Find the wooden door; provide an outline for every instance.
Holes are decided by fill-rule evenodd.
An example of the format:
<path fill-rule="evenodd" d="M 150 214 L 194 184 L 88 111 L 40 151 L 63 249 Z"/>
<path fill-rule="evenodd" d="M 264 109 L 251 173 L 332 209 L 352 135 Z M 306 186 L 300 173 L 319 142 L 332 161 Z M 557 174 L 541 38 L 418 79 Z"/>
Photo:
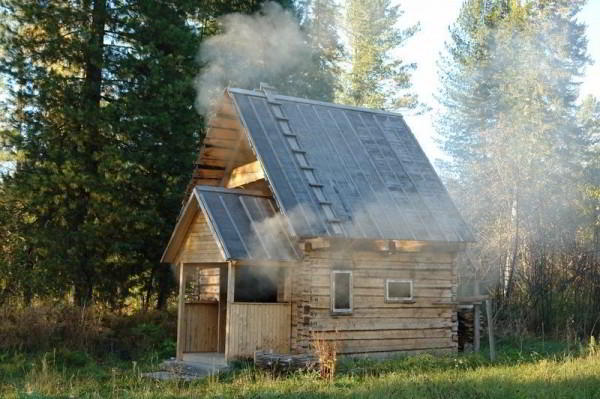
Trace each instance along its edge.
<path fill-rule="evenodd" d="M 219 334 L 218 318 L 219 312 L 218 303 L 186 303 L 184 307 L 184 344 L 183 352 L 187 353 L 200 352 L 218 352 L 218 332 Z"/>

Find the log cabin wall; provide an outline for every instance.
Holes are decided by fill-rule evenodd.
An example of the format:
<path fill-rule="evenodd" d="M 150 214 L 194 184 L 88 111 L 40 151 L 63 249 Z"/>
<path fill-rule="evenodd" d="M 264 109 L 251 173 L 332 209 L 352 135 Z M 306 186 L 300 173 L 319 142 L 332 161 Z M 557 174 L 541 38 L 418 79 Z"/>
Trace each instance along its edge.
<path fill-rule="evenodd" d="M 293 279 L 292 348 L 295 352 L 306 352 L 313 337 L 337 341 L 339 353 L 351 355 L 365 354 L 374 355 L 386 355 L 400 352 L 413 353 L 422 351 L 453 352 L 457 350 L 456 292 L 457 282 L 456 270 L 454 265 L 455 253 L 449 252 L 390 253 L 384 252 L 356 252 L 350 255 L 325 249 L 306 252 L 302 267 L 296 269 Z M 352 294 L 353 308 L 351 313 L 340 315 L 333 314 L 331 308 L 331 270 L 343 269 L 352 271 Z M 385 279 L 409 280 L 413 282 L 413 301 L 399 302 L 385 301 Z"/>

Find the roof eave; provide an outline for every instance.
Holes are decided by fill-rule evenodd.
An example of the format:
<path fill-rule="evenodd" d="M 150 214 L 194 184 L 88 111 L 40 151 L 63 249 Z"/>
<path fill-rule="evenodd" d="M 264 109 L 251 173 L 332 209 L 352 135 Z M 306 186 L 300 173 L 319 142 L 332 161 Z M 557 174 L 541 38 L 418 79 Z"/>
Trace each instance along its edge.
<path fill-rule="evenodd" d="M 183 237 L 186 233 L 193 219 L 193 217 L 198 209 L 197 198 L 196 200 L 192 194 L 188 200 L 180 215 L 179 219 L 172 233 L 168 243 L 162 255 L 160 262 L 163 263 L 172 263 L 176 260 L 176 255 L 183 241 Z"/>

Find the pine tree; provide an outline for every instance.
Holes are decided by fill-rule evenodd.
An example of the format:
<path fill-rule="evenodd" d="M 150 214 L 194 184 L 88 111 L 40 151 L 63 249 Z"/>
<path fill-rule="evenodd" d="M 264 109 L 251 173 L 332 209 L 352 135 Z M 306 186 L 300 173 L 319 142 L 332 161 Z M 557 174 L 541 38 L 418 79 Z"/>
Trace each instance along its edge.
<path fill-rule="evenodd" d="M 19 226 L 23 236 L 12 262 L 27 260 L 40 271 L 35 278 L 53 289 L 48 294 L 59 296 L 73 289 L 77 304 L 89 303 L 95 297 L 117 306 L 136 287 L 143 287 L 147 280 L 158 281 L 160 250 L 167 238 L 174 221 L 198 140 L 202 121 L 193 110 L 192 78 L 197 67 L 194 60 L 199 39 L 188 22 L 192 2 L 136 2 L 95 0 L 75 4 L 67 0 L 47 2 L 6 0 L 1 4 L 7 22 L 2 44 L 6 54 L 2 67 L 11 89 L 8 124 L 17 134 L 7 138 L 7 147 L 23 155 L 13 172 L 4 179 L 3 188 L 7 196 L 21 202 Z"/>
<path fill-rule="evenodd" d="M 0 143 L 4 150 L 18 158 L 1 182 L 3 200 L 0 204 L 0 235 L 8 245 L 0 255 L 0 268 L 13 273 L 19 281 L 0 279 L 0 288 L 9 286 L 26 299 L 44 295 L 59 298 L 72 292 L 78 305 L 98 300 L 119 308 L 132 295 L 140 296 L 145 307 L 155 300 L 159 307 L 164 306 L 173 286 L 169 267 L 159 264 L 160 256 L 175 223 L 202 133 L 203 121 L 193 107 L 195 94 L 193 80 L 200 67 L 196 60 L 201 41 L 218 31 L 217 17 L 230 12 L 248 13 L 260 9 L 262 1 L 245 1 L 225 3 L 219 1 L 199 2 L 192 0 L 135 1 L 131 0 L 40 1 L 36 0 L 0 0 L 0 48 L 3 52 L 0 70 L 9 90 Z M 281 0 L 282 5 L 291 6 L 289 0 Z"/>
<path fill-rule="evenodd" d="M 306 36 L 306 44 L 310 51 L 310 56 L 305 63 L 301 63 L 298 67 L 298 71 L 289 78 L 282 90 L 291 95 L 329 102 L 334 101 L 335 93 L 339 88 L 340 64 L 343 59 L 344 51 L 338 31 L 340 27 L 340 9 L 334 0 L 308 0 L 298 7 L 298 11 L 303 14 L 300 18 L 301 27 Z"/>
<path fill-rule="evenodd" d="M 410 71 L 416 68 L 416 64 L 407 64 L 393 56 L 392 51 L 401 46 L 419 30 L 419 24 L 403 29 L 398 28 L 398 23 L 402 13 L 398 5 L 392 7 L 391 0 L 347 0 L 346 5 L 346 17 L 345 30 L 347 34 L 349 43 L 349 70 L 344 76 L 342 89 L 338 96 L 338 100 L 343 103 L 372 108 L 396 110 L 400 108 L 415 108 L 418 104 L 417 96 L 407 91 L 411 88 Z"/>
<path fill-rule="evenodd" d="M 452 37 L 446 56 L 441 63 L 442 90 L 439 97 L 446 110 L 438 122 L 445 151 L 451 155 L 451 171 L 465 189 L 460 196 L 471 222 L 485 241 L 481 244 L 494 263 L 502 265 L 504 295 L 510 296 L 515 269 L 523 259 L 535 259 L 533 252 L 542 253 L 558 243 L 574 243 L 578 224 L 574 206 L 587 140 L 576 121 L 577 79 L 588 61 L 584 27 L 573 18 L 584 2 L 550 1 L 531 2 L 470 0 L 465 2 L 458 20 L 451 30 Z"/>

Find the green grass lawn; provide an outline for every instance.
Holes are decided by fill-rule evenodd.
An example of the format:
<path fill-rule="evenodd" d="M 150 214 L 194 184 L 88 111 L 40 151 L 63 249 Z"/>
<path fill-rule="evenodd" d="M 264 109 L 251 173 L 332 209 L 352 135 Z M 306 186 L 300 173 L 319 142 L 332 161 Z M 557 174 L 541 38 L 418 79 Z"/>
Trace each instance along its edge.
<path fill-rule="evenodd" d="M 600 355 L 582 351 L 566 351 L 562 345 L 534 342 L 527 344 L 512 345 L 508 342 L 500 346 L 498 360 L 493 364 L 488 363 L 484 355 L 462 355 L 442 357 L 427 355 L 393 359 L 382 362 L 368 361 L 345 361 L 340 364 L 338 375 L 333 383 L 321 380 L 315 373 L 300 373 L 285 377 L 275 377 L 246 365 L 240 365 L 233 371 L 218 377 L 211 377 L 192 382 L 158 382 L 140 378 L 140 372 L 153 369 L 159 359 L 147 359 L 139 363 L 107 359 L 100 361 L 92 359 L 80 352 L 56 351 L 42 355 L 28 356 L 22 354 L 0 353 L 0 398 L 247 398 L 393 398 L 600 398 Z"/>

